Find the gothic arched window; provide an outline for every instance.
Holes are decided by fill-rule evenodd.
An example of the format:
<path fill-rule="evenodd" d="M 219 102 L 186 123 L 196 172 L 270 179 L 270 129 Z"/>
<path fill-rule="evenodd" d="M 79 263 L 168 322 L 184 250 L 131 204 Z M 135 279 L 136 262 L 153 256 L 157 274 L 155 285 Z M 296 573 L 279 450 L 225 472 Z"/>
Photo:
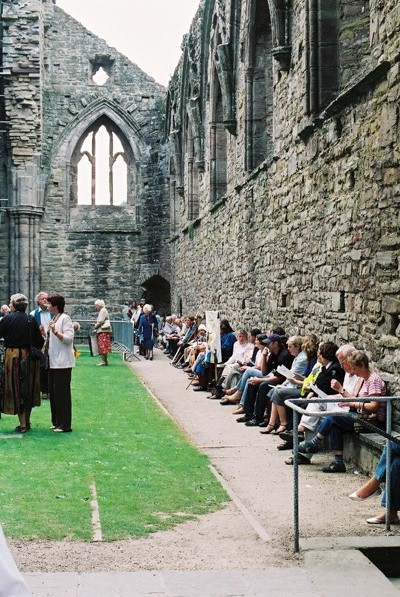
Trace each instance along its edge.
<path fill-rule="evenodd" d="M 73 155 L 72 164 L 73 200 L 78 205 L 112 205 L 117 206 L 133 202 L 133 186 L 131 178 L 129 165 L 132 159 L 127 142 L 124 137 L 111 120 L 105 117 L 97 120 L 84 134 L 78 143 Z"/>

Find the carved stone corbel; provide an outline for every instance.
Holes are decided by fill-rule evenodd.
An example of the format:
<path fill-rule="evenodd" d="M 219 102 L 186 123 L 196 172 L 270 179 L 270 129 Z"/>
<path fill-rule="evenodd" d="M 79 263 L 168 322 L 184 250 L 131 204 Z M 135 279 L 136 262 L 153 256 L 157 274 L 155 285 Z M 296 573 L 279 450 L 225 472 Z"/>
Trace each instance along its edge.
<path fill-rule="evenodd" d="M 279 66 L 279 70 L 288 71 L 290 67 L 291 57 L 290 30 L 290 0 L 275 0 L 270 2 L 269 1 L 271 15 L 273 39 L 273 45 L 272 54 Z"/>

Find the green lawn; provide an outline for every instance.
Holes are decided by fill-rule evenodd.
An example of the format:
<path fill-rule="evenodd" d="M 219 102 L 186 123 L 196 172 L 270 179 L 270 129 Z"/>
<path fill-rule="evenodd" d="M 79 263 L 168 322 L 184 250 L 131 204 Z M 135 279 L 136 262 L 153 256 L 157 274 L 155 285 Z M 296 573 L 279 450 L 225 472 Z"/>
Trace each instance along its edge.
<path fill-rule="evenodd" d="M 229 499 L 208 468 L 208 460 L 193 447 L 171 420 L 164 415 L 147 391 L 119 355 L 111 355 L 110 367 L 95 367 L 96 360 L 82 353 L 73 372 L 73 433 L 55 434 L 50 429 L 50 410 L 48 401 L 31 413 L 32 430 L 20 439 L 0 439 L 2 458 L 0 493 L 0 521 L 7 536 L 11 538 L 92 540 L 90 484 L 96 485 L 103 539 L 107 541 L 142 536 L 171 527 L 177 523 L 220 508 Z M 3 415 L 0 424 L 0 434 L 11 435 L 18 418 Z"/>

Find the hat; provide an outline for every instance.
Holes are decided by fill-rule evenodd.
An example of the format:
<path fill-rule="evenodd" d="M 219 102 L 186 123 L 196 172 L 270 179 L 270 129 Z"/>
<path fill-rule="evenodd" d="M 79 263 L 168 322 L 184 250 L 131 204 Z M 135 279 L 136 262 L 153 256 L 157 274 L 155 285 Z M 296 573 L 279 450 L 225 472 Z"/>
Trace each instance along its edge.
<path fill-rule="evenodd" d="M 200 324 L 198 327 L 198 330 L 201 331 L 207 331 L 207 329 L 205 325 L 204 324 Z"/>
<path fill-rule="evenodd" d="M 265 338 L 262 340 L 262 344 L 267 345 L 273 342 L 276 342 L 281 340 L 281 337 L 277 334 L 272 334 L 270 335 L 269 335 Z"/>

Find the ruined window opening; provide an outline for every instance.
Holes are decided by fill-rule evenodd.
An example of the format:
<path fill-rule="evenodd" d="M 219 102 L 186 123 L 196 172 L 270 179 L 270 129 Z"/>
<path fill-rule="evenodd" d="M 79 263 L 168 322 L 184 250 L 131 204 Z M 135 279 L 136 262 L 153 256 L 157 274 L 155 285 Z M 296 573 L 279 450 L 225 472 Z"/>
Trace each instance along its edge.
<path fill-rule="evenodd" d="M 105 70 L 101 66 L 92 77 L 92 79 L 98 86 L 102 86 L 108 81 L 109 77 L 109 76 Z"/>
<path fill-rule="evenodd" d="M 272 47 L 272 29 L 268 3 L 263 0 L 257 0 L 254 4 L 252 10 L 249 46 L 248 67 L 246 71 L 246 139 L 245 163 L 246 170 L 251 171 L 266 159 L 272 151 L 273 109 L 273 70 Z"/>
<path fill-rule="evenodd" d="M 90 127 L 82 137 L 74 152 L 71 165 L 72 185 L 72 199 L 79 205 L 104 205 L 119 206 L 132 202 L 134 180 L 128 166 L 132 160 L 132 156 L 127 151 L 127 142 L 111 121 L 103 117 Z M 131 200 L 127 201 L 130 195 Z"/>
<path fill-rule="evenodd" d="M 306 7 L 306 68 L 307 72 L 306 85 L 306 113 L 311 114 L 317 113 L 332 101 L 338 92 L 338 79 L 339 75 L 338 68 L 338 0 L 307 0 Z"/>
<path fill-rule="evenodd" d="M 94 59 L 90 60 L 90 81 L 94 83 L 99 86 L 102 86 L 106 84 L 112 76 L 114 63 L 114 59 L 107 55 L 96 55 Z"/>
<path fill-rule="evenodd" d="M 305 54 L 306 68 L 306 99 L 305 110 L 307 114 L 316 114 L 333 101 L 339 92 L 347 88 L 352 79 L 368 64 L 370 49 L 369 37 L 370 33 L 370 15 L 369 0 L 306 0 L 306 50 Z"/>

